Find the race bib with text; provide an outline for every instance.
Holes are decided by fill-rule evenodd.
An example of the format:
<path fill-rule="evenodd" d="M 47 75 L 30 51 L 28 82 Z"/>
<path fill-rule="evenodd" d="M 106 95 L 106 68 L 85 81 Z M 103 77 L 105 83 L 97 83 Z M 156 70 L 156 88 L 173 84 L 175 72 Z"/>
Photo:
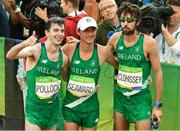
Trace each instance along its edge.
<path fill-rule="evenodd" d="M 130 67 L 122 65 L 119 65 L 118 75 L 117 78 L 117 82 L 119 86 L 119 87 L 124 88 L 131 90 L 140 90 L 142 87 L 142 68 Z"/>
<path fill-rule="evenodd" d="M 44 77 L 40 76 L 42 77 L 37 77 L 36 80 L 35 92 L 37 96 L 41 99 L 47 99 L 52 97 L 58 93 L 60 89 L 60 87 L 61 81 L 56 78 L 52 77 L 53 76 L 48 76 Z"/>
<path fill-rule="evenodd" d="M 96 91 L 95 84 L 95 82 L 93 78 L 86 77 L 74 75 L 71 75 L 69 80 L 67 88 L 70 93 L 77 97 L 83 97 L 88 96 L 92 94 Z"/>

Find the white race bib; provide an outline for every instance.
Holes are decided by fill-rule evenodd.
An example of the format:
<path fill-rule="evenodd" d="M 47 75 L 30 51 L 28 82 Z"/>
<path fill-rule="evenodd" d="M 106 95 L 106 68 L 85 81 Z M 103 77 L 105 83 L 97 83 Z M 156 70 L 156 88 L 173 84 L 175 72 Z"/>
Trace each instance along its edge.
<path fill-rule="evenodd" d="M 131 90 L 140 90 L 142 87 L 142 68 L 130 67 L 122 65 L 119 65 L 118 75 L 117 78 L 117 82 L 119 86 L 119 87 L 124 88 Z"/>
<path fill-rule="evenodd" d="M 67 88 L 70 93 L 77 97 L 83 97 L 88 96 L 95 92 L 96 91 L 95 82 L 93 78 L 83 77 L 84 76 L 71 75 L 70 78 L 70 80 L 69 80 Z"/>
<path fill-rule="evenodd" d="M 59 92 L 60 88 L 61 81 L 53 77 L 49 76 L 47 77 L 37 77 L 36 80 L 35 92 L 37 96 L 41 99 L 47 99 L 53 97 L 53 95 L 57 94 Z"/>

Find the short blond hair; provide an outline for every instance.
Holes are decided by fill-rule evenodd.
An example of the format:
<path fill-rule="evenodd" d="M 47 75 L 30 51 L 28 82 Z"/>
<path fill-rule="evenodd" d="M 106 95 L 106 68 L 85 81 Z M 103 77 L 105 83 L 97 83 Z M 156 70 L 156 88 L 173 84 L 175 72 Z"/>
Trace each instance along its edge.
<path fill-rule="evenodd" d="M 106 0 L 100 0 L 99 4 L 99 8 L 101 11 L 101 5 L 103 1 L 108 1 Z M 113 2 L 111 3 L 115 5 L 117 6 L 116 2 L 114 1 L 116 0 L 108 0 Z"/>

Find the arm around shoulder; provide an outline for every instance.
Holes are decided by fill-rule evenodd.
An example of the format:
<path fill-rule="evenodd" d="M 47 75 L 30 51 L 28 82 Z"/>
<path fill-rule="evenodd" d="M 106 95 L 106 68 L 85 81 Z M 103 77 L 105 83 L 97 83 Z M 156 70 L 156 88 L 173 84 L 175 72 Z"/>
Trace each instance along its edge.
<path fill-rule="evenodd" d="M 118 69 L 118 61 L 116 57 L 114 56 L 114 52 L 119 39 L 121 34 L 121 32 L 117 32 L 119 33 L 115 33 L 109 40 L 106 46 L 106 53 L 108 57 L 107 57 L 106 61 L 112 65 L 115 69 Z"/>
<path fill-rule="evenodd" d="M 61 49 L 65 54 L 67 56 L 69 60 L 70 61 L 76 47 L 77 43 L 75 42 L 76 43 L 67 44 L 67 42 L 64 46 L 63 45 Z"/>
<path fill-rule="evenodd" d="M 63 54 L 63 58 L 62 71 L 62 77 L 64 81 L 67 81 L 67 73 L 69 62 L 68 58 L 66 54 L 62 52 Z"/>
<path fill-rule="evenodd" d="M 106 61 L 110 64 L 116 69 L 118 69 L 118 61 L 116 57 L 114 56 L 112 51 L 110 51 L 110 50 L 106 45 L 106 49 L 105 54 L 107 56 Z"/>

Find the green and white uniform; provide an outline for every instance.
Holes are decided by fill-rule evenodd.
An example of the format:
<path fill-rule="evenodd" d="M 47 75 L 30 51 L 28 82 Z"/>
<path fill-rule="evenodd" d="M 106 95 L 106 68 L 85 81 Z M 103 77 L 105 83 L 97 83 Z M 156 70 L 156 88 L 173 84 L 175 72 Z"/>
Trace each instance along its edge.
<path fill-rule="evenodd" d="M 148 78 L 150 74 L 151 66 L 151 65 L 150 61 L 146 59 L 144 55 L 143 44 L 144 38 L 144 34 L 140 34 L 137 43 L 130 47 L 126 47 L 124 43 L 124 34 L 122 34 L 117 44 L 115 51 L 117 57 L 119 62 L 119 66 L 117 80 L 117 85 L 115 86 L 114 101 L 114 106 L 115 110 L 123 114 L 128 122 L 135 122 L 141 120 L 147 119 L 150 117 L 151 107 L 151 97 L 150 92 L 148 86 Z"/>
<path fill-rule="evenodd" d="M 96 91 L 96 84 L 97 86 L 100 70 L 99 59 L 98 57 L 97 46 L 95 43 L 94 48 L 91 58 L 87 60 L 82 60 L 80 57 L 79 52 L 80 54 L 79 47 L 79 43 L 78 43 L 74 52 L 71 62 L 68 72 L 68 79 L 67 90 L 66 95 L 64 101 L 64 116 L 65 120 L 71 122 L 75 122 L 81 124 L 78 120 L 72 120 L 72 118 L 67 117 L 69 113 L 66 111 L 69 110 L 81 113 L 85 113 L 85 114 L 92 111 L 98 111 L 98 116 L 99 114 L 99 103 Z M 87 125 L 86 125 L 82 125 L 80 126 L 87 127 Z M 83 118 L 86 119 L 88 118 Z"/>
<path fill-rule="evenodd" d="M 54 62 L 48 59 L 47 54 L 46 48 L 44 43 L 41 43 L 41 54 L 39 59 L 35 67 L 31 70 L 27 71 L 26 75 L 28 87 L 28 91 L 26 99 L 26 119 L 31 123 L 37 125 L 42 128 L 52 128 L 57 122 L 60 108 L 59 107 L 59 93 L 61 81 L 62 67 L 62 62 L 63 58 L 62 53 L 60 50 L 58 60 Z"/>

